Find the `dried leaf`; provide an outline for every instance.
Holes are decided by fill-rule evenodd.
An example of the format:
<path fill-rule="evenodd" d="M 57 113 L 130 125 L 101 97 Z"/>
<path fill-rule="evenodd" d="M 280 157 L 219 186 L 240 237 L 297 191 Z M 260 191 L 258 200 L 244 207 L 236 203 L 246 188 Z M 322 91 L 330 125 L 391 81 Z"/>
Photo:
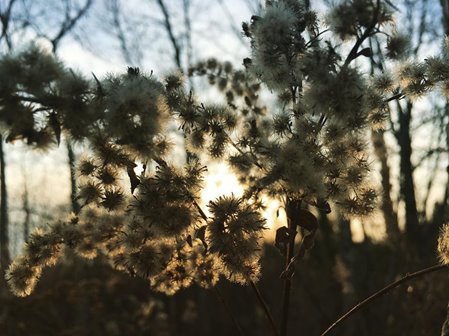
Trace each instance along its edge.
<path fill-rule="evenodd" d="M 296 225 L 297 225 L 309 231 L 313 232 L 317 230 L 318 226 L 318 221 L 314 214 L 313 214 L 309 211 L 305 209 L 300 209 L 298 212 L 297 220 Z"/>
<path fill-rule="evenodd" d="M 187 242 L 190 247 L 193 247 L 192 236 L 190 235 L 188 235 L 186 239 Z"/>
<path fill-rule="evenodd" d="M 302 244 L 304 245 L 304 249 L 307 250 L 311 250 L 309 249 L 313 248 L 315 240 L 315 235 L 314 233 L 310 233 L 304 236 Z"/>
<path fill-rule="evenodd" d="M 133 167 L 132 166 L 128 166 L 127 168 L 127 172 L 130 180 L 131 188 L 131 192 L 133 195 L 134 191 L 140 183 L 140 181 L 135 172 Z"/>
<path fill-rule="evenodd" d="M 319 199 L 315 204 L 316 208 L 321 212 L 325 214 L 327 214 L 331 213 L 332 210 L 331 209 L 330 204 L 326 201 L 322 199 Z"/>
<path fill-rule="evenodd" d="M 61 138 L 61 126 L 58 117 L 56 113 L 50 113 L 49 116 L 49 125 L 52 129 L 55 135 L 57 142 L 58 146 L 59 146 Z"/>
<path fill-rule="evenodd" d="M 279 250 L 282 255 L 285 255 L 287 246 L 290 241 L 291 237 L 291 232 L 288 228 L 284 226 L 276 230 L 275 243 L 275 245 Z"/>
<path fill-rule="evenodd" d="M 207 226 L 205 225 L 203 225 L 195 231 L 194 237 L 195 239 L 199 239 L 202 243 L 205 249 L 205 251 L 208 251 L 208 245 L 206 242 L 205 237 L 205 233 Z"/>
<path fill-rule="evenodd" d="M 97 95 L 101 97 L 104 97 L 105 96 L 104 91 L 102 87 L 101 83 L 94 73 L 92 71 L 92 76 L 93 76 L 95 81 L 97 85 Z"/>

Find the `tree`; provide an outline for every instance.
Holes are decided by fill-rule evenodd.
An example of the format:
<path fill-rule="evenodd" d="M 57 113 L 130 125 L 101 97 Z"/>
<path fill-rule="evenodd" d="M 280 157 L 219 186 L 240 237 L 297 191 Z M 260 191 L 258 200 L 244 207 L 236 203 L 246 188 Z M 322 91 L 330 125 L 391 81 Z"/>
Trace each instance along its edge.
<path fill-rule="evenodd" d="M 93 3 L 93 0 L 88 0 L 82 3 L 67 1 L 60 2 L 59 6 L 53 7 L 51 13 L 46 12 L 48 9 L 44 6 L 37 6 L 31 2 L 25 1 L 20 3 L 14 0 L 10 0 L 0 4 L 0 19 L 2 26 L 2 32 L 0 38 L 0 46 L 11 52 L 18 46 L 18 42 L 24 34 L 29 33 L 34 34 L 36 37 L 46 39 L 51 45 L 52 51 L 56 53 L 61 42 L 74 28 L 79 20 L 83 18 L 89 10 Z M 0 144 L 1 194 L 0 229 L 1 265 L 3 269 L 6 269 L 10 262 L 9 249 L 9 231 L 7 185 L 6 172 L 6 164 L 4 148 L 4 143 Z M 69 166 L 71 173 L 72 191 L 71 198 L 73 211 L 77 211 L 79 207 L 76 198 L 76 187 L 74 179 L 74 174 L 75 156 L 70 143 L 67 143 Z"/>
<path fill-rule="evenodd" d="M 44 148 L 62 133 L 76 141 L 85 142 L 92 149 L 79 164 L 79 196 L 82 203 L 80 213 L 55 223 L 47 230 L 39 230 L 33 233 L 22 254 L 10 267 L 7 278 L 13 291 L 20 296 L 29 296 L 44 267 L 53 265 L 60 257 L 65 246 L 89 259 L 102 252 L 117 269 L 147 279 L 155 289 L 170 295 L 194 282 L 206 288 L 214 287 L 220 276 L 237 283 L 251 286 L 258 297 L 275 335 L 287 335 L 292 278 L 296 265 L 313 246 L 318 225 L 314 209 L 327 213 L 338 207 L 345 216 L 370 216 L 377 193 L 368 181 L 369 169 L 365 130 L 382 126 L 390 103 L 406 97 L 418 98 L 428 91 L 447 86 L 449 62 L 446 44 L 442 54 L 404 67 L 396 77 L 385 71 L 371 79 L 355 61 L 372 55 L 372 50 L 364 45 L 377 34 L 389 34 L 388 53 L 396 57 L 401 51 L 400 37 L 391 34 L 387 24 L 393 20 L 389 1 L 359 0 L 337 4 L 327 15 L 328 29 L 320 31 L 317 14 L 304 1 L 267 1 L 265 10 L 243 25 L 243 32 L 250 42 L 253 55 L 243 61 L 246 69 L 234 69 L 232 65 L 212 59 L 192 67 L 190 74 L 204 76 L 224 94 L 227 104 L 207 104 L 185 89 L 182 76 L 176 72 L 161 80 L 130 66 L 125 74 L 90 80 L 66 68 L 52 56 L 34 47 L 15 55 L 4 56 L 0 62 L 0 76 L 11 79 L 0 84 L 0 118 L 8 127 L 8 139 L 26 141 L 32 147 Z M 283 201 L 288 223 L 277 231 L 276 246 L 285 258 L 285 268 L 281 275 L 284 283 L 283 310 L 279 332 L 256 284 L 260 276 L 260 241 L 265 220 L 261 214 L 265 200 L 270 197 Z M 201 188 L 206 159 L 226 162 L 234 168 L 244 188 L 243 195 L 222 196 L 208 203 L 209 214 L 201 207 L 198 197 Z M 165 131 L 172 124 L 178 125 L 186 144 L 183 159 L 176 156 Z M 447 265 L 447 229 L 440 237 L 439 249 L 443 263 Z M 271 92 L 278 106 L 269 110 L 260 97 L 263 90 Z M 353 45 L 347 53 L 330 41 L 337 36 Z"/>

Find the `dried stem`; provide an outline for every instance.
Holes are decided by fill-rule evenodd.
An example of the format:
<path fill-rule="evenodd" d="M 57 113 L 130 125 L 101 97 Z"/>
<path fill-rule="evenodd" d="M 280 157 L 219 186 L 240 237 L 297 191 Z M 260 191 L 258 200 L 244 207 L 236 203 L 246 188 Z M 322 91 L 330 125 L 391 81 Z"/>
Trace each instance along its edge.
<path fill-rule="evenodd" d="M 259 302 L 262 307 L 271 327 L 274 335 L 279 336 L 274 320 L 264 299 L 255 283 L 254 283 L 251 279 L 250 284 Z"/>
<path fill-rule="evenodd" d="M 227 304 L 217 286 L 213 286 L 214 289 L 218 299 L 223 306 L 230 317 L 235 327 L 238 332 L 238 336 L 239 335 L 243 336 L 244 334 L 242 329 L 236 319 L 230 308 Z"/>
<path fill-rule="evenodd" d="M 290 297 L 291 289 L 291 277 L 285 277 L 284 283 L 283 296 L 282 313 L 281 324 L 281 328 L 280 335 L 285 336 L 287 333 L 287 329 L 289 314 Z M 288 244 L 288 248 L 286 258 L 286 264 L 285 268 L 287 269 L 290 264 L 292 258 L 294 253 L 294 235 L 292 235 L 292 239 Z"/>
<path fill-rule="evenodd" d="M 328 334 L 335 328 L 345 320 L 362 308 L 376 299 L 402 284 L 403 283 L 418 277 L 431 273 L 444 269 L 448 269 L 448 265 L 437 264 L 437 265 L 432 266 L 407 275 L 400 279 L 388 285 L 367 298 L 359 303 L 338 319 L 323 332 L 320 336 L 324 336 Z"/>
<path fill-rule="evenodd" d="M 359 48 L 363 43 L 371 34 L 376 26 L 377 23 L 380 10 L 380 0 L 377 0 L 373 17 L 371 24 L 366 28 L 364 32 L 357 40 L 349 54 L 346 59 L 344 63 L 343 68 L 345 68 L 355 59 L 359 56 L 358 51 Z"/>
<path fill-rule="evenodd" d="M 289 267 L 291 261 L 294 256 L 294 249 L 296 233 L 296 215 L 301 206 L 301 201 L 287 198 L 286 203 L 286 209 L 287 215 L 288 227 L 290 234 L 290 238 L 288 243 L 286 256 L 285 261 L 285 270 Z M 285 276 L 284 279 L 283 297 L 282 304 L 282 311 L 280 333 L 281 336 L 286 336 L 287 332 L 287 328 L 289 316 L 289 310 L 291 290 L 291 276 Z"/>

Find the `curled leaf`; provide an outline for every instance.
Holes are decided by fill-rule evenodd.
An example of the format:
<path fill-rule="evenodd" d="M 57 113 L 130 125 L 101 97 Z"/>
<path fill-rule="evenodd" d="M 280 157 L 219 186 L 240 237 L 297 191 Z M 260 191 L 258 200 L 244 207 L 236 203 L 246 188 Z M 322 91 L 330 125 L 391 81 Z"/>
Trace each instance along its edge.
<path fill-rule="evenodd" d="M 140 183 L 140 181 L 135 172 L 133 167 L 130 165 L 128 165 L 127 169 L 127 173 L 129 177 L 131 186 L 131 193 L 133 194 L 134 191 Z"/>
<path fill-rule="evenodd" d="M 275 243 L 275 245 L 283 256 L 284 254 L 285 256 L 286 252 L 287 246 L 290 241 L 292 238 L 292 233 L 290 229 L 284 226 L 276 230 Z M 295 231 L 294 234 L 296 233 Z"/>
<path fill-rule="evenodd" d="M 315 204 L 316 208 L 322 213 L 327 214 L 331 213 L 331 211 L 332 211 L 329 203 L 323 199 L 318 199 Z"/>
<path fill-rule="evenodd" d="M 58 146 L 59 146 L 61 138 L 61 127 L 60 122 L 56 113 L 50 113 L 49 116 L 49 125 L 52 129 L 55 135 L 57 142 Z"/>
<path fill-rule="evenodd" d="M 188 235 L 186 239 L 186 241 L 190 247 L 193 247 L 192 236 L 190 235 Z"/>
<path fill-rule="evenodd" d="M 194 237 L 195 239 L 199 239 L 202 243 L 205 249 L 205 251 L 208 251 L 208 245 L 206 242 L 205 238 L 205 234 L 207 226 L 205 225 L 203 225 L 195 231 Z"/>
<path fill-rule="evenodd" d="M 312 232 L 317 230 L 318 226 L 318 221 L 315 215 L 313 214 L 309 211 L 305 209 L 300 209 L 298 212 L 297 220 L 296 225 L 305 229 Z"/>

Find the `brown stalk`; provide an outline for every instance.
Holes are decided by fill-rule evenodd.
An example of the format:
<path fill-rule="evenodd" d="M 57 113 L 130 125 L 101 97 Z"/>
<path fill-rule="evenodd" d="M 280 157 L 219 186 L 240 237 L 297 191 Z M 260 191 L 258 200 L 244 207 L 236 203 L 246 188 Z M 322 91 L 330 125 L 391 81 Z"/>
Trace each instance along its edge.
<path fill-rule="evenodd" d="M 327 328 L 321 335 L 322 336 L 328 335 L 331 331 L 356 312 L 376 299 L 382 296 L 403 283 L 421 276 L 448 268 L 448 265 L 437 264 L 437 265 L 432 266 L 406 275 L 402 278 L 388 285 L 382 289 L 373 294 L 356 305 L 338 319 Z"/>

